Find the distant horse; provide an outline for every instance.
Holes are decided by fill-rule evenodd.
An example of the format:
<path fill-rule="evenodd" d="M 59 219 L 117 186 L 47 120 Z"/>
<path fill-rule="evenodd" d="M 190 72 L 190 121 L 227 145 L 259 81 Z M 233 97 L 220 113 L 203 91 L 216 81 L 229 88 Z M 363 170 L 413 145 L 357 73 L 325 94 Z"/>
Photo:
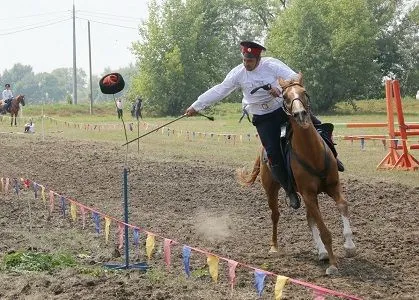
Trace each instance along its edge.
<path fill-rule="evenodd" d="M 315 128 L 310 117 L 310 107 L 309 98 L 302 83 L 302 75 L 298 74 L 298 80 L 291 80 L 287 81 L 280 79 L 279 83 L 282 88 L 284 101 L 283 108 L 289 117 L 292 130 L 291 145 L 291 168 L 295 181 L 297 191 L 302 195 L 306 208 L 306 215 L 313 237 L 320 260 L 329 260 L 329 266 L 326 270 L 327 275 L 338 274 L 337 261 L 332 249 L 332 237 L 324 222 L 319 208 L 317 195 L 324 192 L 334 199 L 340 212 L 343 224 L 344 247 L 348 257 L 355 255 L 355 245 L 352 239 L 352 231 L 350 225 L 348 213 L 348 204 L 344 198 L 334 155 L 325 143 Z M 263 148 L 256 160 L 251 174 L 242 169 L 238 174 L 238 179 L 242 184 L 249 185 L 254 183 L 259 174 L 262 185 L 266 193 L 271 211 L 271 217 L 273 226 L 271 248 L 270 252 L 278 252 L 277 229 L 279 217 L 278 202 L 278 192 L 281 187 L 272 177 L 268 164 L 263 158 L 264 152 Z"/>
<path fill-rule="evenodd" d="M 25 96 L 23 95 L 18 95 L 17 97 L 13 98 L 9 107 L 9 109 L 11 116 L 11 126 L 13 126 L 13 118 L 15 126 L 17 126 L 17 121 L 16 121 L 18 113 L 20 109 L 20 103 L 21 103 L 23 107 L 25 104 Z M 2 108 L 3 110 L 4 108 L 4 104 Z"/>

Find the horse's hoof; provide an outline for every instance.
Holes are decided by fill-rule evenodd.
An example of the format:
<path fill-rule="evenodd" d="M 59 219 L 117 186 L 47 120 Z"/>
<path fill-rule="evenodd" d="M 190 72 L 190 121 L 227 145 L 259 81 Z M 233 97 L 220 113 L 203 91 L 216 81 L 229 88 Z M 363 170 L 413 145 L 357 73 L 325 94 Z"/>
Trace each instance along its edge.
<path fill-rule="evenodd" d="M 332 265 L 330 266 L 326 269 L 326 275 L 338 275 L 339 273 L 338 268 L 335 266 Z"/>
<path fill-rule="evenodd" d="M 350 258 L 350 257 L 354 257 L 356 254 L 356 249 L 355 247 L 353 248 L 345 248 L 345 257 Z"/>
<path fill-rule="evenodd" d="M 321 261 L 328 260 L 329 258 L 329 256 L 327 252 L 321 252 L 323 253 L 319 253 L 319 261 Z"/>
<path fill-rule="evenodd" d="M 277 253 L 278 251 L 277 247 L 271 246 L 270 251 L 269 249 L 269 253 Z"/>

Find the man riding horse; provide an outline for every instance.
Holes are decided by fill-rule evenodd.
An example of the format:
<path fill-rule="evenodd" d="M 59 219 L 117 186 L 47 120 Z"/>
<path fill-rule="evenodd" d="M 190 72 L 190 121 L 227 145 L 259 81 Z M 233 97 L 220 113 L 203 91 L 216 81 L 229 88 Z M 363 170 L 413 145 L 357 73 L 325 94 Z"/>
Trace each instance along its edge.
<path fill-rule="evenodd" d="M 278 83 L 278 78 L 289 79 L 297 78 L 297 73 L 284 63 L 277 59 L 269 57 L 261 57 L 262 51 L 267 50 L 262 46 L 252 41 L 244 41 L 240 43 L 242 58 L 242 63 L 230 71 L 223 82 L 211 88 L 204 93 L 186 110 L 185 114 L 189 116 L 196 115 L 198 111 L 227 97 L 230 93 L 239 88 L 242 90 L 243 97 L 242 101 L 243 107 L 248 113 L 253 114 L 252 123 L 256 128 L 262 144 L 266 150 L 270 167 L 273 177 L 284 189 L 287 195 L 290 199 L 290 206 L 296 209 L 300 207 L 300 198 L 296 191 L 287 171 L 285 159 L 282 154 L 280 145 L 281 135 L 281 129 L 288 121 L 288 117 L 283 109 L 283 97 L 281 89 Z M 321 122 L 313 115 L 311 117 L 313 124 L 321 124 Z M 343 172 L 343 165 L 338 159 L 338 169 Z M 334 148 L 333 143 L 328 143 L 330 147 Z M 331 150 L 337 155 L 336 150 Z M 327 134 L 331 137 L 331 132 Z"/>
<path fill-rule="evenodd" d="M 13 94 L 11 90 L 10 84 L 6 83 L 8 84 L 5 84 L 5 88 L 2 93 L 2 98 L 4 103 L 3 108 L 4 113 L 9 112 L 9 110 L 11 103 L 13 99 Z"/>

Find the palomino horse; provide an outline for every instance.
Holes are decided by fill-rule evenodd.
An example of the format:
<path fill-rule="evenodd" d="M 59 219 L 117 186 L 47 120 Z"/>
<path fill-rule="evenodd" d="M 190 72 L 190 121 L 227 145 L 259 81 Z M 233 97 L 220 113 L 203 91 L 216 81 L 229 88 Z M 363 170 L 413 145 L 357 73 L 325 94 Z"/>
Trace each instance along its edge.
<path fill-rule="evenodd" d="M 311 121 L 309 99 L 302 82 L 302 75 L 298 74 L 298 80 L 287 81 L 280 79 L 279 83 L 282 88 L 284 101 L 283 108 L 287 114 L 292 128 L 291 147 L 291 167 L 294 177 L 297 191 L 302 195 L 306 208 L 306 215 L 320 260 L 329 260 L 329 266 L 326 270 L 327 275 L 338 274 L 337 261 L 332 249 L 332 237 L 324 222 L 319 208 L 317 195 L 323 192 L 333 198 L 336 203 L 343 222 L 344 249 L 345 247 L 347 257 L 355 255 L 355 245 L 352 239 L 352 234 L 348 214 L 348 204 L 344 198 L 334 155 L 324 142 Z M 252 185 L 259 174 L 263 188 L 267 195 L 273 227 L 271 248 L 270 252 L 277 252 L 277 229 L 279 217 L 278 202 L 278 192 L 281 187 L 279 183 L 274 181 L 267 163 L 263 158 L 263 148 L 261 154 L 257 157 L 251 175 L 244 170 L 238 173 L 240 182 L 246 185 Z"/>
<path fill-rule="evenodd" d="M 11 116 L 11 127 L 13 124 L 13 118 L 14 120 L 14 125 L 17 126 L 17 116 L 20 109 L 20 103 L 21 103 L 23 107 L 25 104 L 25 96 L 23 95 L 18 95 L 18 96 L 12 99 L 11 103 L 9 108 Z M 3 107 L 4 109 L 4 106 Z"/>

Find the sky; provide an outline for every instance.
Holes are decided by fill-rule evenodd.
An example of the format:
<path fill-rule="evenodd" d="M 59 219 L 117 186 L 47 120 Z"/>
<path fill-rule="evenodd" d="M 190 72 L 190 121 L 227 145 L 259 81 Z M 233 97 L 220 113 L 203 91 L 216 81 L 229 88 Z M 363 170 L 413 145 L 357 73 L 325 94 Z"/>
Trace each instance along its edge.
<path fill-rule="evenodd" d="M 15 63 L 19 63 L 32 66 L 34 73 L 49 72 L 57 68 L 73 68 L 73 22 L 72 18 L 73 0 L 0 0 L 1 5 L 0 22 L 0 75 L 7 69 L 11 69 Z M 77 68 L 81 68 L 89 75 L 88 20 L 90 20 L 92 74 L 102 75 L 106 66 L 113 70 L 127 66 L 131 63 L 135 63 L 135 57 L 129 49 L 132 43 L 139 40 L 138 25 L 147 19 L 148 0 L 74 0 L 76 14 L 76 62 Z"/>

